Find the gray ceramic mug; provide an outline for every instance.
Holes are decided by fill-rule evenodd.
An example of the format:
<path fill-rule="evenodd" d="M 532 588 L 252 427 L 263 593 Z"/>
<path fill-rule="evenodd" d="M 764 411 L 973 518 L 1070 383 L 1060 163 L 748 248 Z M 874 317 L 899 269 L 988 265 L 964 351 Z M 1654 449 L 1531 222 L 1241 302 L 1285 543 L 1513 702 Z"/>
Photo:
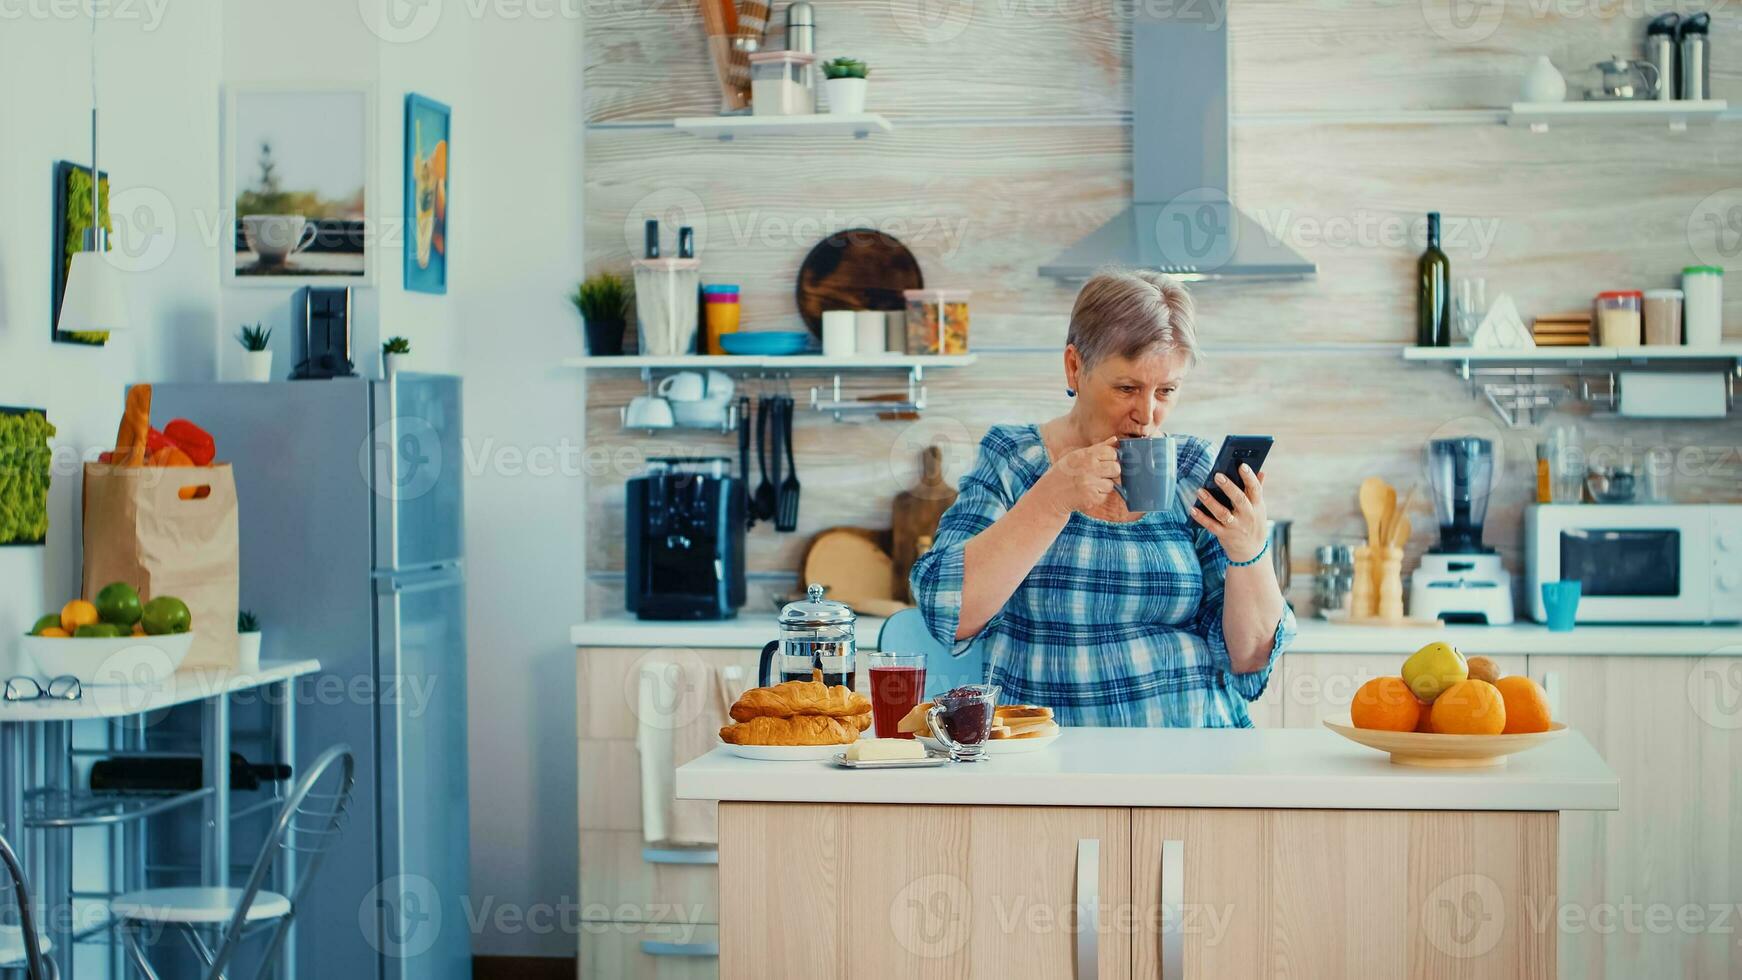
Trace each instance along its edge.
<path fill-rule="evenodd" d="M 1174 506 L 1177 489 L 1177 443 L 1173 436 L 1152 437 L 1118 440 L 1117 449 L 1122 481 L 1116 488 L 1130 510 L 1140 512 L 1167 510 Z"/>

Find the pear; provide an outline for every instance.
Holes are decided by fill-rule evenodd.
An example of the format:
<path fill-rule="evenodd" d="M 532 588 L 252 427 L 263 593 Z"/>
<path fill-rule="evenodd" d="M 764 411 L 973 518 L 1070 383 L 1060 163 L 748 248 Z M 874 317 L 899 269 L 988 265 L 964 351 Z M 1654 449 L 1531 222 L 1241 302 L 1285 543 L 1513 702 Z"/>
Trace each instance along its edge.
<path fill-rule="evenodd" d="M 1455 684 L 1467 680 L 1469 676 L 1469 666 L 1463 655 L 1451 644 L 1441 641 L 1426 644 L 1409 657 L 1402 666 L 1401 675 L 1408 686 L 1421 700 L 1431 702 L 1443 691 Z"/>

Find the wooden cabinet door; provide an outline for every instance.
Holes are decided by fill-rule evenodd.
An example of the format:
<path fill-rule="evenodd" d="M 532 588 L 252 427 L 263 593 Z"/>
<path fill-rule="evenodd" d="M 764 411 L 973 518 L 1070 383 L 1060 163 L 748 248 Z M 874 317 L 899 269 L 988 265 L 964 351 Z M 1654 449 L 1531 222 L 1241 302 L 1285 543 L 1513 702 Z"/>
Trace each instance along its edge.
<path fill-rule="evenodd" d="M 1562 816 L 1559 901 L 1554 911 L 1560 939 L 1563 978 L 1742 977 L 1742 821 L 1735 816 L 1742 807 L 1742 660 L 1732 656 L 1531 656 L 1529 671 L 1547 690 L 1555 717 L 1584 734 L 1620 778 L 1621 808 L 1612 812 L 1569 812 Z"/>
<path fill-rule="evenodd" d="M 1555 814 L 1549 813 L 1317 810 L 1140 809 L 1133 812 L 1133 905 L 1143 926 L 1132 941 L 1134 978 L 1303 977 L 1527 977 L 1545 980 L 1554 974 L 1553 937 L 1533 928 L 1532 911 L 1549 903 L 1554 890 Z"/>
<path fill-rule="evenodd" d="M 1347 716 L 1353 696 L 1362 684 L 1376 676 L 1399 675 L 1404 661 L 1415 650 L 1401 650 L 1396 653 L 1374 654 L 1338 654 L 1334 653 L 1284 654 L 1280 667 L 1280 684 L 1273 675 L 1272 686 L 1282 687 L 1282 726 L 1292 728 L 1317 728 L 1324 720 Z M 1527 659 L 1522 656 L 1491 656 L 1503 673 L 1524 673 Z"/>
<path fill-rule="evenodd" d="M 721 803 L 721 976 L 727 980 L 770 977 L 865 978 L 1093 977 L 1122 980 L 1130 976 L 1130 927 L 1119 918 L 1130 908 L 1130 811 L 1124 808 L 998 807 Z M 1078 912 L 1078 904 L 1095 909 L 1093 930 Z"/>

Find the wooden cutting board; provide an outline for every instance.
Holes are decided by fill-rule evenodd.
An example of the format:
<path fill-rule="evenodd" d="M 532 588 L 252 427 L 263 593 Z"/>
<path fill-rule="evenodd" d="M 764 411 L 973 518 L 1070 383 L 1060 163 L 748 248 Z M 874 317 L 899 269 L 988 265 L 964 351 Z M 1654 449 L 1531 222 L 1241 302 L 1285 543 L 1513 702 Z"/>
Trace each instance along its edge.
<path fill-rule="evenodd" d="M 895 591 L 896 582 L 891 558 L 883 545 L 884 533 L 864 528 L 840 527 L 819 532 L 810 544 L 804 560 L 801 581 L 806 584 L 820 584 L 826 587 L 826 598 L 845 603 L 861 614 L 886 615 L 906 605 Z"/>
<path fill-rule="evenodd" d="M 921 289 L 925 282 L 916 258 L 899 240 L 882 232 L 865 228 L 855 228 L 833 234 L 816 244 L 801 264 L 796 285 L 796 301 L 801 315 L 812 333 L 820 337 L 822 313 L 828 310 L 900 311 L 905 309 L 904 289 Z"/>
<path fill-rule="evenodd" d="M 934 536 L 941 517 L 957 499 L 957 492 L 944 481 L 942 449 L 934 444 L 921 453 L 921 479 L 914 489 L 898 494 L 893 502 L 891 555 L 897 580 L 895 595 L 905 601 L 913 601 L 908 583 L 911 568 L 920 553 L 919 538 Z"/>

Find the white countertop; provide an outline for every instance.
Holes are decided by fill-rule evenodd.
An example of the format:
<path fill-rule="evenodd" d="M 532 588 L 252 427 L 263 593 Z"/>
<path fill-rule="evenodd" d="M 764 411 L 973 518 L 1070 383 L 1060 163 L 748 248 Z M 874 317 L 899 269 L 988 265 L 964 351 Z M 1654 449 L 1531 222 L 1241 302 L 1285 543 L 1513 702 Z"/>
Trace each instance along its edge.
<path fill-rule="evenodd" d="M 147 712 L 275 683 L 319 671 L 319 660 L 306 659 L 294 661 L 265 661 L 258 672 L 244 673 L 230 670 L 194 668 L 177 672 L 165 683 L 152 685 L 132 684 L 83 687 L 78 701 L 47 699 L 10 703 L 0 701 L 0 723 L 34 723 L 120 717 Z"/>
<path fill-rule="evenodd" d="M 1619 808 L 1619 780 L 1592 746 L 1577 731 L 1511 758 L 1505 766 L 1476 770 L 1429 769 L 1392 765 L 1385 754 L 1350 742 L 1328 729 L 1134 729 L 1067 728 L 1057 742 L 1039 751 L 937 768 L 875 771 L 850 770 L 825 762 L 769 762 L 741 759 L 718 748 L 676 770 L 676 794 L 682 798 L 711 800 L 891 804 L 1074 805 L 1093 806 L 1473 810 L 1614 810 Z"/>
<path fill-rule="evenodd" d="M 1558 634 L 1537 623 L 1521 623 L 1509 626 L 1388 627 L 1335 624 L 1315 619 L 1303 619 L 1291 653 L 1373 653 L 1405 656 L 1429 642 L 1445 638 L 1467 655 L 1705 655 L 1719 651 L 1742 656 L 1742 626 L 1587 625 Z M 774 613 L 742 614 L 729 621 L 644 622 L 624 613 L 572 625 L 571 642 L 578 647 L 640 647 L 759 648 L 779 635 Z M 874 650 L 883 619 L 865 616 L 857 622 L 858 649 Z"/>

